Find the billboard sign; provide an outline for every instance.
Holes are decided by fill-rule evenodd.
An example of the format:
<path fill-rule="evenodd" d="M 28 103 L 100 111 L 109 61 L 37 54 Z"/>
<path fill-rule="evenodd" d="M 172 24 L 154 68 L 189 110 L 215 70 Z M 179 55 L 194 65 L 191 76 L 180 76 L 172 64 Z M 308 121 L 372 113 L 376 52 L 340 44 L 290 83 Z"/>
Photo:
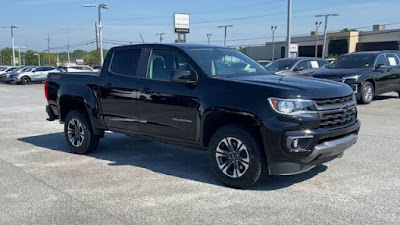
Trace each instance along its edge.
<path fill-rule="evenodd" d="M 174 16 L 174 29 L 175 33 L 185 34 L 190 32 L 190 18 L 189 14 L 177 13 L 175 13 Z"/>
<path fill-rule="evenodd" d="M 84 60 L 82 59 L 76 59 L 76 65 L 84 65 Z"/>

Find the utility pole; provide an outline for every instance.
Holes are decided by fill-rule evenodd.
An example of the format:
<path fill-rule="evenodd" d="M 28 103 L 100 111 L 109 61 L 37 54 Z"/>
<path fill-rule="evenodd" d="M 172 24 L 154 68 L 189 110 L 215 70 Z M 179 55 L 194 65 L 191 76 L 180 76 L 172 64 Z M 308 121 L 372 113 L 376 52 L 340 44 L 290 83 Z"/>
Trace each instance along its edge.
<path fill-rule="evenodd" d="M 70 42 L 69 32 L 69 28 L 67 25 L 67 55 L 69 65 L 70 63 L 70 48 L 69 50 Z"/>
<path fill-rule="evenodd" d="M 47 40 L 48 48 L 48 65 L 51 65 L 50 54 L 50 36 L 51 35 L 47 34 L 47 38 L 44 39 Z"/>
<path fill-rule="evenodd" d="M 18 55 L 19 63 L 18 63 L 20 67 L 22 65 L 21 56 L 21 48 L 25 48 L 26 47 L 18 46 L 13 46 L 18 49 Z"/>
<path fill-rule="evenodd" d="M 154 35 L 160 36 L 159 37 L 160 43 L 162 43 L 163 39 L 163 35 L 165 35 L 165 33 L 158 33 Z"/>
<path fill-rule="evenodd" d="M 99 50 L 98 35 L 98 29 L 96 21 L 95 24 L 95 33 L 96 47 L 97 54 L 99 54 Z"/>
<path fill-rule="evenodd" d="M 272 36 L 272 61 L 274 61 L 275 57 L 275 39 L 274 41 L 275 37 L 275 32 L 277 28 L 277 26 L 271 26 Z"/>
<path fill-rule="evenodd" d="M 316 29 L 315 34 L 316 38 L 315 51 L 315 56 L 317 59 L 318 55 L 318 49 L 319 33 L 319 28 L 322 23 L 323 22 L 317 22 L 315 23 Z"/>
<path fill-rule="evenodd" d="M 33 54 L 36 56 L 38 56 L 38 66 L 40 66 L 40 54 L 38 53 Z"/>
<path fill-rule="evenodd" d="M 290 57 L 291 37 L 291 26 L 292 8 L 292 0 L 288 0 L 288 4 L 287 21 L 287 40 L 286 53 L 286 57 L 288 58 Z"/>
<path fill-rule="evenodd" d="M 224 45 L 226 48 L 227 44 L 227 28 L 229 27 L 233 27 L 233 25 L 222 25 L 217 27 L 218 28 L 224 28 Z"/>
<path fill-rule="evenodd" d="M 324 17 L 325 19 L 324 37 L 323 46 L 322 54 L 322 58 L 325 58 L 326 50 L 327 35 L 327 31 L 328 19 L 330 16 L 340 16 L 337 14 L 320 14 L 322 15 L 317 15 L 314 17 Z"/>
<path fill-rule="evenodd" d="M 84 4 L 83 7 L 96 7 L 98 10 L 98 25 L 99 39 L 100 45 L 99 43 L 100 51 L 100 65 L 102 65 L 104 60 L 103 43 L 103 37 L 102 32 L 103 26 L 102 28 L 101 13 L 101 9 L 108 9 L 109 7 L 109 5 L 104 3 L 100 4 Z"/>
<path fill-rule="evenodd" d="M 208 45 L 210 45 L 210 39 L 212 35 L 212 33 L 207 33 Z"/>

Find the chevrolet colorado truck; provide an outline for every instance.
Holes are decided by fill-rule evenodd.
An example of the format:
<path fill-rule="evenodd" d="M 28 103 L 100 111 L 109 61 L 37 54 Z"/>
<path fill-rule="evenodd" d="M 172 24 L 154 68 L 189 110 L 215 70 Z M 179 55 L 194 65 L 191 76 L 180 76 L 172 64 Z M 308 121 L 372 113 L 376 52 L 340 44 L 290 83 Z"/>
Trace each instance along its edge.
<path fill-rule="evenodd" d="M 356 143 L 361 122 L 357 119 L 357 108 L 355 95 L 349 86 L 341 83 L 310 78 L 301 78 L 273 75 L 251 58 L 233 49 L 204 45 L 182 44 L 144 44 L 111 48 L 106 58 L 100 74 L 88 73 L 50 73 L 45 84 L 45 94 L 48 101 L 46 108 L 50 121 L 59 119 L 64 125 L 65 139 L 72 153 L 84 154 L 94 150 L 106 131 L 121 133 L 131 136 L 208 150 L 210 165 L 215 175 L 225 185 L 236 188 L 247 188 L 269 175 L 291 175 L 305 172 L 316 166 L 342 156 L 344 151 Z"/>

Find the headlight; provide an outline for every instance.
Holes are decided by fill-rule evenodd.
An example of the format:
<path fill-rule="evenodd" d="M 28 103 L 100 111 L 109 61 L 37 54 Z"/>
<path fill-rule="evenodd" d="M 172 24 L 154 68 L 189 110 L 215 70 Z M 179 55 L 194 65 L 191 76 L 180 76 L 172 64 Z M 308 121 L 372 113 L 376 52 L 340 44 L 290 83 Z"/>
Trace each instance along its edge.
<path fill-rule="evenodd" d="M 269 102 L 271 106 L 277 113 L 287 115 L 297 115 L 309 117 L 313 117 L 318 116 L 318 113 L 315 104 L 312 100 L 290 99 L 289 99 L 268 98 Z"/>
<path fill-rule="evenodd" d="M 346 76 L 342 78 L 343 82 L 345 82 L 347 80 L 356 80 L 357 81 L 360 76 L 361 75 L 355 75 L 351 76 Z"/>

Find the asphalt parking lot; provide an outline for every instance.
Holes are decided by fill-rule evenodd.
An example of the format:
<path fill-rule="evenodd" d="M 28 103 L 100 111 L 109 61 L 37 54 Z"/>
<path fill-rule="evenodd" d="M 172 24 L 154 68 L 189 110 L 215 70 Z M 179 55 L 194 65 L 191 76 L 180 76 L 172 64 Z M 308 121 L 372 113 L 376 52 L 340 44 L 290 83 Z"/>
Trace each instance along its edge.
<path fill-rule="evenodd" d="M 208 165 L 206 152 L 154 142 L 132 139 L 122 135 L 107 133 L 105 139 L 101 140 L 98 150 L 87 156 L 69 154 L 62 132 L 64 127 L 57 122 L 46 122 L 45 103 L 42 84 L 24 86 L 0 84 L 0 224 L 234 224 L 400 224 L 400 99 L 395 92 L 378 97 L 371 105 L 359 106 L 359 114 L 362 124 L 359 142 L 345 153 L 344 158 L 335 160 L 301 175 L 272 177 L 249 190 L 237 190 L 225 187 L 214 177 Z"/>

